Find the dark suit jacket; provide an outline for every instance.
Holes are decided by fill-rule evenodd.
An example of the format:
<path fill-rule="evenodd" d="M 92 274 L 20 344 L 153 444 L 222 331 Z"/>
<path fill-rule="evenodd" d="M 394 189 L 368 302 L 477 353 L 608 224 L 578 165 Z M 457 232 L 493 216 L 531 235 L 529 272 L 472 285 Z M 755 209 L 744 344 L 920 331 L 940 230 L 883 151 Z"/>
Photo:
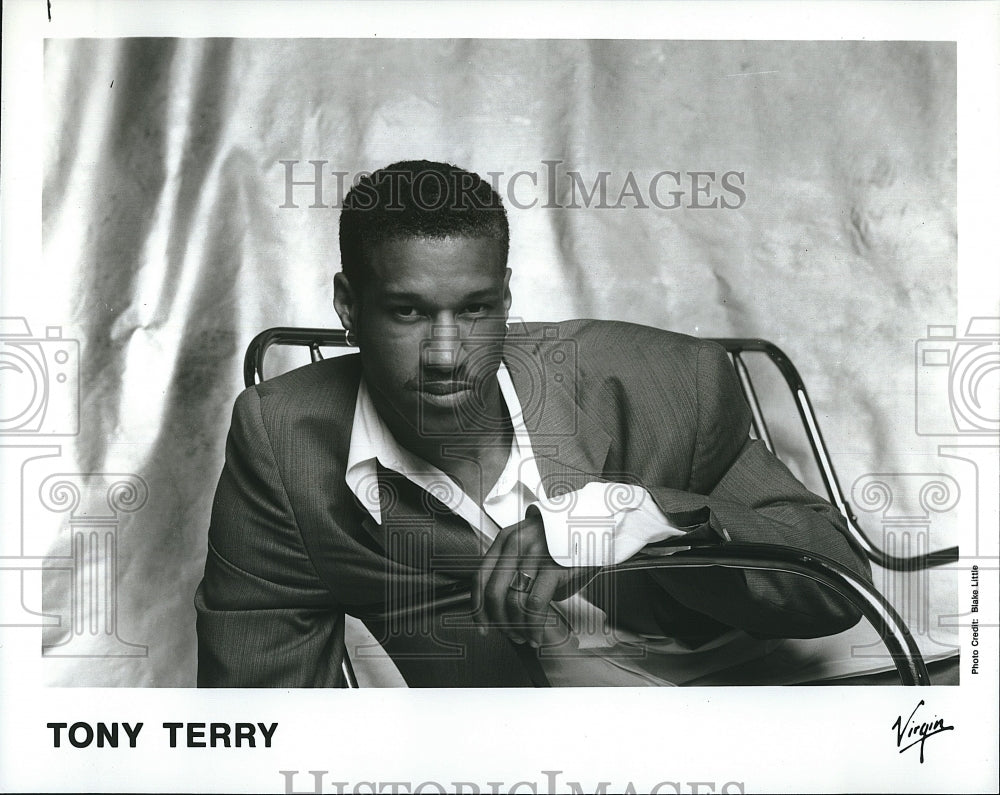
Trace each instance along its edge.
<path fill-rule="evenodd" d="M 205 575 L 197 593 L 200 686 L 328 686 L 338 683 L 344 611 L 356 614 L 385 601 L 386 581 L 447 582 L 387 553 L 385 528 L 376 524 L 353 496 L 344 480 L 355 403 L 361 374 L 359 356 L 349 355 L 309 365 L 246 390 L 237 399 L 212 515 Z M 852 545 L 841 515 L 825 501 L 805 489 L 762 444 L 749 438 L 749 413 L 726 354 L 719 346 L 694 338 L 632 324 L 584 320 L 513 328 L 504 351 L 546 489 L 576 488 L 597 479 L 640 483 L 676 525 L 723 531 L 734 541 L 780 543 L 833 558 L 867 578 L 871 573 L 862 553 Z M 620 587 L 617 617 L 630 628 L 698 634 L 698 628 L 736 627 L 764 637 L 816 637 L 852 627 L 860 615 L 822 586 L 795 575 L 713 568 L 636 573 Z M 430 509 L 433 522 L 462 522 Z"/>

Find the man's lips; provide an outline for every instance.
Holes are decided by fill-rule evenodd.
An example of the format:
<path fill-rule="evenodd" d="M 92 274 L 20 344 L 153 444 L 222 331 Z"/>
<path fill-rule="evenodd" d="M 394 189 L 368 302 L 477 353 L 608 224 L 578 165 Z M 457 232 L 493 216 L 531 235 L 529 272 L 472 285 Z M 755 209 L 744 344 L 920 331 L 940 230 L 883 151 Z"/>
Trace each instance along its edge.
<path fill-rule="evenodd" d="M 419 384 L 418 391 L 432 395 L 441 396 L 454 394 L 470 390 L 472 386 L 469 382 L 448 380 L 449 381 L 424 381 Z"/>

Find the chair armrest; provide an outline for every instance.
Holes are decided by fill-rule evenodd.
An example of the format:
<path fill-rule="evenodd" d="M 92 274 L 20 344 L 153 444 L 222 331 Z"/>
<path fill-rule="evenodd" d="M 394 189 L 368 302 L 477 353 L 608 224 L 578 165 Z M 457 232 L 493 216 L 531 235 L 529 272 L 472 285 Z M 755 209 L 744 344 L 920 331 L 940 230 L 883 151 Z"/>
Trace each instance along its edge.
<path fill-rule="evenodd" d="M 903 685 L 931 685 L 930 677 L 918 647 L 905 623 L 886 598 L 870 584 L 839 563 L 827 557 L 781 545 L 757 543 L 728 543 L 720 546 L 695 549 L 656 559 L 636 557 L 601 572 L 644 570 L 677 567 L 697 567 L 720 566 L 725 568 L 754 569 L 790 573 L 810 578 L 832 589 L 857 608 L 876 630 L 891 656 Z"/>
<path fill-rule="evenodd" d="M 722 545 L 698 547 L 664 556 L 637 556 L 620 564 L 602 569 L 597 576 L 604 576 L 615 572 L 672 568 L 700 568 L 718 566 L 726 568 L 753 569 L 790 573 L 810 578 L 834 590 L 858 609 L 876 630 L 891 655 L 902 685 L 931 685 L 930 676 L 918 647 L 903 620 L 888 601 L 874 587 L 837 562 L 824 556 L 804 552 L 787 546 L 758 543 L 727 543 Z M 392 613 L 394 619 L 467 603 L 472 598 L 468 587 L 454 587 L 428 603 L 415 605 Z"/>

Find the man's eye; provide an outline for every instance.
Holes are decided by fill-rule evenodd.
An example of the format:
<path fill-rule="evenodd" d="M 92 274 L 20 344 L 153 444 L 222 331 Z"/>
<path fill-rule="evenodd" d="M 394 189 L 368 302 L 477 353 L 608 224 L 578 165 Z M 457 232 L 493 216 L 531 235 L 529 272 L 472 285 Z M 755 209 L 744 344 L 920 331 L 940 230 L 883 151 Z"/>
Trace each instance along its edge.
<path fill-rule="evenodd" d="M 489 305 L 482 303 L 470 304 L 462 311 L 466 314 L 483 314 L 489 310 Z"/>
<path fill-rule="evenodd" d="M 416 308 L 411 306 L 400 306 L 393 308 L 393 313 L 398 317 L 406 319 L 411 319 L 417 317 L 418 313 Z"/>

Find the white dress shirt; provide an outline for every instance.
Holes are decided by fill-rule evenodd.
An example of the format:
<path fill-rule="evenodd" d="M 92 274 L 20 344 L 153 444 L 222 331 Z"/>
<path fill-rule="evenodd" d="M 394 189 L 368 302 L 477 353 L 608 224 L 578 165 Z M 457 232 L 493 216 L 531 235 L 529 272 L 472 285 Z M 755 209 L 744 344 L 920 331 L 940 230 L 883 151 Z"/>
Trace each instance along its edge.
<path fill-rule="evenodd" d="M 551 499 L 545 492 L 522 415 L 521 405 L 506 367 L 501 363 L 496 377 L 514 430 L 506 466 L 480 506 L 450 476 L 402 447 L 379 416 L 363 378 L 357 396 L 345 479 L 348 486 L 377 523 L 381 524 L 377 464 L 400 474 L 441 501 L 491 543 L 502 528 L 521 522 L 529 506 L 536 506 L 542 516 L 549 553 L 562 566 L 602 566 L 623 562 L 648 544 L 685 534 L 671 525 L 644 488 L 628 484 L 593 482 L 574 492 Z M 672 638 L 644 636 L 610 626 L 605 613 L 578 593 L 553 605 L 565 624 L 547 627 L 539 658 L 551 685 L 651 685 L 678 684 L 763 653 L 767 645 L 735 629 L 693 651 Z"/>

